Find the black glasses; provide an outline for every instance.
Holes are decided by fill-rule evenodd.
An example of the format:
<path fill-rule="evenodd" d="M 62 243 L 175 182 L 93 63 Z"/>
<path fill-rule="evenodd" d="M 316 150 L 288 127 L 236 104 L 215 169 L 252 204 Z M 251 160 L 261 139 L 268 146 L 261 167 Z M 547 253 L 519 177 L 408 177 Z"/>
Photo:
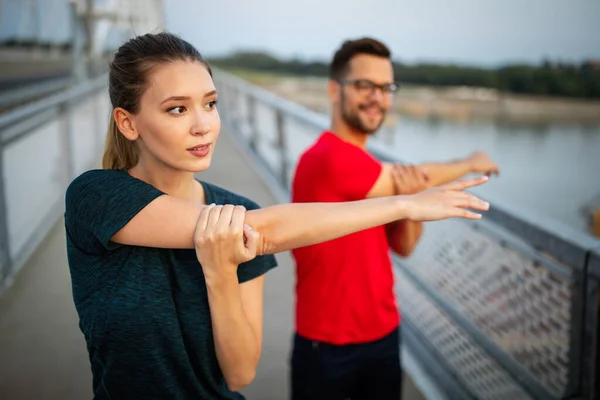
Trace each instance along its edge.
<path fill-rule="evenodd" d="M 349 84 L 353 85 L 358 92 L 363 95 L 369 95 L 374 93 L 376 89 L 380 89 L 383 94 L 392 94 L 398 92 L 399 86 L 395 83 L 377 84 L 369 80 L 365 79 L 356 79 L 354 80 L 338 80 L 338 83 L 343 84 Z"/>

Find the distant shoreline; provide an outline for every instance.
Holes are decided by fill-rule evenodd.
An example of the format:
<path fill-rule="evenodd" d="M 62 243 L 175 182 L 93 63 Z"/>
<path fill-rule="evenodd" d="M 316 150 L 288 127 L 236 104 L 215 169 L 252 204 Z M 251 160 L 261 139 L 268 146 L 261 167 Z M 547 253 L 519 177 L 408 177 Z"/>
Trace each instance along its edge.
<path fill-rule="evenodd" d="M 440 119 L 459 122 L 481 122 L 531 126 L 557 125 L 564 124 L 591 127 L 600 127 L 600 100 L 592 100 L 520 95 L 499 93 L 493 89 L 464 87 L 429 87 L 416 85 L 403 87 L 394 99 L 394 108 L 397 114 L 420 119 Z M 326 90 L 327 78 L 309 77 L 239 70 L 232 70 L 231 72 L 249 81 L 292 101 L 296 102 L 318 112 L 328 113 L 329 107 Z"/>

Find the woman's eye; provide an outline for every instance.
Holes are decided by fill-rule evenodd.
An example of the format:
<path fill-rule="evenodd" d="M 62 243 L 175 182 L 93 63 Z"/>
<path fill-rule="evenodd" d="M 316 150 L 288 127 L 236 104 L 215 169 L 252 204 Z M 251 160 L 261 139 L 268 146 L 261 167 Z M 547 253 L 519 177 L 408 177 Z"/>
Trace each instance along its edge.
<path fill-rule="evenodd" d="M 185 111 L 185 107 L 183 106 L 175 106 L 177 107 L 172 107 L 167 110 L 169 113 L 177 115 L 181 114 Z"/>
<path fill-rule="evenodd" d="M 207 107 L 211 110 L 215 109 L 217 105 L 217 100 L 216 100 L 209 102 L 207 105 Z"/>

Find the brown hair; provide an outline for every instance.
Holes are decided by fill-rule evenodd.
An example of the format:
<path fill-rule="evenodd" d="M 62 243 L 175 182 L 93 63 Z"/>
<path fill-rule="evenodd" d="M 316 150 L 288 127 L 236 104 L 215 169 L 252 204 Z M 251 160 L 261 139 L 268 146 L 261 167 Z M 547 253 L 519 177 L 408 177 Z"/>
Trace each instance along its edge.
<path fill-rule="evenodd" d="M 361 54 L 367 54 L 381 57 L 391 59 L 391 52 L 388 47 L 381 42 L 375 39 L 366 37 L 354 40 L 347 40 L 342 45 L 334 54 L 330 67 L 329 75 L 331 80 L 339 80 L 345 77 L 349 70 L 349 63 L 354 56 Z"/>
<path fill-rule="evenodd" d="M 139 112 L 139 102 L 142 95 L 148 87 L 148 74 L 159 65 L 176 61 L 194 61 L 202 63 L 212 77 L 210 67 L 197 50 L 188 42 L 171 33 L 162 32 L 155 34 L 147 34 L 133 38 L 119 48 L 110 64 L 109 81 L 109 93 L 112 109 L 120 107 L 134 114 Z M 112 112 L 111 113 L 102 163 L 103 169 L 130 169 L 138 163 L 138 149 L 135 143 L 125 138 L 119 130 Z"/>

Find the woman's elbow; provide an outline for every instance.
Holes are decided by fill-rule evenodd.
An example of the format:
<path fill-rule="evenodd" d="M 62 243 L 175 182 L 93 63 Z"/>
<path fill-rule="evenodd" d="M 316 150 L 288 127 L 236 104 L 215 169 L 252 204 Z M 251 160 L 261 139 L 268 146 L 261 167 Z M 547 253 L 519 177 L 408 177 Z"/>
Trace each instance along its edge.
<path fill-rule="evenodd" d="M 242 372 L 236 374 L 225 378 L 228 389 L 233 392 L 237 392 L 243 389 L 249 385 L 254 379 L 256 375 L 256 368 L 252 368 L 242 373 Z"/>

